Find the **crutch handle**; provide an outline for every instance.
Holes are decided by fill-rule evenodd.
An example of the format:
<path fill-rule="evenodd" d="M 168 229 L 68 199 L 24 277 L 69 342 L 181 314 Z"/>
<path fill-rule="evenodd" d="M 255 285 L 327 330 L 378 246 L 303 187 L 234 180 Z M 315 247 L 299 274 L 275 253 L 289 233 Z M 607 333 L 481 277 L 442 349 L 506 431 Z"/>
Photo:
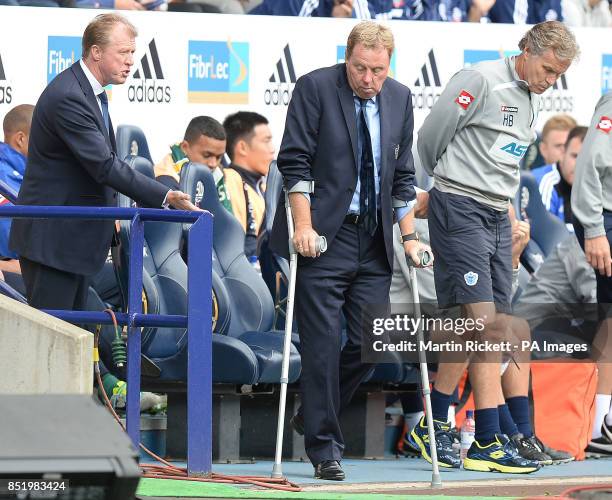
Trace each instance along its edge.
<path fill-rule="evenodd" d="M 421 263 L 421 266 L 426 266 L 432 261 L 433 257 L 433 256 L 431 251 L 427 249 L 422 249 L 424 250 L 419 251 L 419 255 Z M 406 255 L 406 259 L 409 266 L 414 266 L 414 263 L 411 257 L 407 254 Z"/>
<path fill-rule="evenodd" d="M 326 236 L 320 236 L 317 238 L 316 249 L 318 253 L 324 253 L 327 249 L 327 241 L 325 237 Z"/>
<path fill-rule="evenodd" d="M 324 253 L 327 249 L 327 242 L 325 236 L 318 236 L 316 242 L 316 252 L 319 253 Z M 290 238 L 289 243 L 289 247 L 290 253 L 296 253 L 292 240 Z"/>

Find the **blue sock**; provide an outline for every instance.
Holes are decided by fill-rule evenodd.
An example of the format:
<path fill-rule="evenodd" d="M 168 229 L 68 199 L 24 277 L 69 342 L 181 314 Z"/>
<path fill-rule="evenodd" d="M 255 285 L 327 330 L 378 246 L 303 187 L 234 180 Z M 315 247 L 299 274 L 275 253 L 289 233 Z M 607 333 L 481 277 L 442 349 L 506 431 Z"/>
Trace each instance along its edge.
<path fill-rule="evenodd" d="M 452 394 L 448 395 L 438 391 L 434 388 L 431 393 L 432 417 L 436 420 L 443 422 L 448 422 L 448 412 L 452 397 Z"/>
<path fill-rule="evenodd" d="M 512 416 L 506 403 L 498 406 L 500 428 L 502 433 L 506 434 L 509 438 L 520 432 L 519 431 L 518 428 L 512 417 Z"/>
<path fill-rule="evenodd" d="M 501 434 L 499 422 L 499 416 L 498 407 L 493 408 L 479 409 L 475 410 L 475 438 L 479 444 L 485 446 L 495 441 L 495 434 Z"/>
<path fill-rule="evenodd" d="M 529 401 L 527 396 L 516 396 L 518 397 L 508 398 L 506 402 L 511 415 L 518 428 L 519 432 L 523 434 L 527 438 L 533 436 L 533 432 L 530 420 L 530 416 Z"/>

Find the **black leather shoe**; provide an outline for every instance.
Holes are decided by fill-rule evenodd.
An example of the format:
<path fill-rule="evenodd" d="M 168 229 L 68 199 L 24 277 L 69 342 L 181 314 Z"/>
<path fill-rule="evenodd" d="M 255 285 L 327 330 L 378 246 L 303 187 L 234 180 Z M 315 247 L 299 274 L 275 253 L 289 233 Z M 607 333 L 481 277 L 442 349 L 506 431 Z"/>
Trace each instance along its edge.
<path fill-rule="evenodd" d="M 340 465 L 339 461 L 333 460 L 328 460 L 320 463 L 315 466 L 315 471 L 314 478 L 325 480 L 329 480 L 342 481 L 345 479 L 345 474 L 343 470 Z"/>
<path fill-rule="evenodd" d="M 304 421 L 302 416 L 298 413 L 297 413 L 290 419 L 290 423 L 295 431 L 296 432 L 300 435 L 304 435 Z"/>

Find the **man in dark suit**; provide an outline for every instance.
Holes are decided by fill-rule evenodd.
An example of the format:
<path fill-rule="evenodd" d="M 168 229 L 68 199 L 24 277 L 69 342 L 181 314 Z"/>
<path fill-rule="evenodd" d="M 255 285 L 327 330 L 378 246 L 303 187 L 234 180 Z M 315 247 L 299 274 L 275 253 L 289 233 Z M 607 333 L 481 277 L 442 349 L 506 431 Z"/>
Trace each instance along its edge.
<path fill-rule="evenodd" d="M 116 206 L 116 190 L 146 205 L 153 207 L 172 206 L 179 209 L 195 210 L 188 195 L 172 190 L 132 169 L 117 156 L 113 128 L 108 112 L 108 101 L 104 86 L 124 83 L 129 75 L 135 50 L 136 29 L 128 20 L 117 14 L 98 15 L 87 27 L 82 38 L 83 58 L 55 78 L 42 93 L 35 108 L 31 128 L 27 167 L 18 199 L 20 205 Z M 37 308 L 60 309 L 84 309 L 89 278 L 101 269 L 108 254 L 114 229 L 114 222 L 71 219 L 14 219 L 9 246 L 19 254 L 29 304 Z"/>
<path fill-rule="evenodd" d="M 392 239 L 394 211 L 405 239 L 405 251 L 418 263 L 418 238 L 413 227 L 415 193 L 413 185 L 414 171 L 412 154 L 413 114 L 410 90 L 387 76 L 394 43 L 390 29 L 367 20 L 355 26 L 348 38 L 345 63 L 311 72 L 298 80 L 289 106 L 284 135 L 278 158 L 278 165 L 288 191 L 295 224 L 293 243 L 299 255 L 296 289 L 296 310 L 301 346 L 303 407 L 292 420 L 294 428 L 305 433 L 306 451 L 315 468 L 315 478 L 344 480 L 344 473 L 340 465 L 344 444 L 338 416 L 372 366 L 361 362 L 361 313 L 366 304 L 388 304 L 393 261 Z M 277 209 L 271 239 L 271 248 L 283 256 L 289 255 L 284 198 Z M 341 311 L 346 316 L 348 341 L 341 351 Z M 328 250 L 320 256 L 315 249 L 318 235 L 327 237 Z"/>

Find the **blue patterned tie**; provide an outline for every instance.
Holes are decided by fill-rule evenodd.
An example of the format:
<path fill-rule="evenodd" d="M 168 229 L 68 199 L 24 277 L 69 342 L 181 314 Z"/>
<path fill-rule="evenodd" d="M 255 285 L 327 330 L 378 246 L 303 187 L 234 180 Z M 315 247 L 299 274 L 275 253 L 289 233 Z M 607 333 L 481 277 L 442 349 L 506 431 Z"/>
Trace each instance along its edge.
<path fill-rule="evenodd" d="M 103 118 L 106 128 L 107 132 L 111 131 L 110 130 L 109 123 L 110 123 L 108 107 L 108 98 L 106 93 L 103 89 L 102 93 L 98 94 L 101 103 L 102 113 Z"/>
<path fill-rule="evenodd" d="M 374 174 L 374 165 L 371 138 L 367 124 L 365 113 L 367 99 L 360 99 L 359 128 L 361 139 L 362 148 L 359 174 L 360 182 L 360 215 L 363 219 L 363 225 L 365 230 L 373 237 L 377 227 L 377 217 L 376 196 Z"/>

